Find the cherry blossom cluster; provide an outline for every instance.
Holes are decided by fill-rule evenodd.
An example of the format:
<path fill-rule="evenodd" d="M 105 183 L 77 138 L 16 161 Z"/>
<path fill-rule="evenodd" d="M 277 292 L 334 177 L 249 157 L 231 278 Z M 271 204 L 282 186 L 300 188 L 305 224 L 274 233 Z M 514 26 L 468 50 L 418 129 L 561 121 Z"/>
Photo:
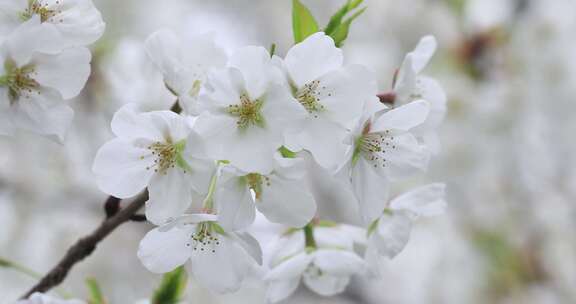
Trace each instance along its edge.
<path fill-rule="evenodd" d="M 12 135 L 16 129 L 23 129 L 47 136 L 55 140 L 62 142 L 73 117 L 73 110 L 67 105 L 67 101 L 77 96 L 84 86 L 90 74 L 91 52 L 85 47 L 98 39 L 103 33 L 105 25 L 98 10 L 94 6 L 91 0 L 0 0 L 0 135 Z"/>
<path fill-rule="evenodd" d="M 150 35 L 145 44 L 148 55 L 162 73 L 166 87 L 177 97 L 176 111 L 143 111 L 138 104 L 126 104 L 112 117 L 111 128 L 115 137 L 98 150 L 93 167 L 100 190 L 119 198 L 131 198 L 147 189 L 146 219 L 158 227 L 145 234 L 137 254 L 145 267 L 154 273 L 165 273 L 184 265 L 200 284 L 217 293 L 234 292 L 253 277 L 267 282 L 269 302 L 278 302 L 293 293 L 301 280 L 310 289 L 322 295 L 332 295 L 343 291 L 352 275 L 372 275 L 383 257 L 395 257 L 408 242 L 411 224 L 420 217 L 440 214 L 445 206 L 443 184 L 429 184 L 392 198 L 390 187 L 395 182 L 425 171 L 431 156 L 439 150 L 435 130 L 442 120 L 445 110 L 445 94 L 436 81 L 421 74 L 436 49 L 434 37 L 424 37 L 413 52 L 407 54 L 396 74 L 392 91 L 386 94 L 387 106 L 379 100 L 375 76 L 369 68 L 356 64 L 344 64 L 343 54 L 329 35 L 319 31 L 289 49 L 284 58 L 271 54 L 261 46 L 246 46 L 227 53 L 206 33 L 184 41 L 171 31 L 162 30 Z M 261 213 L 268 221 L 287 227 L 274 245 L 260 243 L 250 232 L 256 217 Z M 347 194 L 345 203 L 360 219 L 353 225 L 331 220 L 322 210 L 336 208 L 328 198 L 333 191 Z"/>

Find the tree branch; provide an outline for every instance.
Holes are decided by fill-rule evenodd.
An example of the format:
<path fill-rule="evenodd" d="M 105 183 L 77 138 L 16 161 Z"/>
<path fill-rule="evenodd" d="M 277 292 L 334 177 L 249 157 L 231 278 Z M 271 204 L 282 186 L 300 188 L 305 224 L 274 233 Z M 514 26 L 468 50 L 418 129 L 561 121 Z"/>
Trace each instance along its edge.
<path fill-rule="evenodd" d="M 20 299 L 25 299 L 35 292 L 45 292 L 60 284 L 66 277 L 71 268 L 77 263 L 81 261 L 92 253 L 100 242 L 120 225 L 125 222 L 130 221 L 145 221 L 145 216 L 136 213 L 145 203 L 148 199 L 148 191 L 146 190 L 124 208 L 120 209 L 120 199 L 112 196 L 108 197 L 104 205 L 106 217 L 99 227 L 90 234 L 78 240 L 73 246 L 69 248 L 66 254 L 55 267 L 50 270 L 40 281 L 25 294 Z M 170 110 L 179 114 L 182 110 L 177 99 Z"/>
<path fill-rule="evenodd" d="M 66 254 L 55 267 L 50 270 L 40 281 L 25 294 L 20 299 L 25 299 L 35 292 L 45 292 L 60 284 L 66 277 L 71 268 L 77 263 L 81 261 L 92 253 L 100 242 L 121 224 L 130 220 L 140 208 L 144 205 L 148 198 L 148 192 L 146 190 L 128 205 L 103 221 L 99 227 L 90 234 L 78 240 L 73 246 L 69 248 Z M 119 199 L 109 197 L 107 202 L 119 203 Z"/>

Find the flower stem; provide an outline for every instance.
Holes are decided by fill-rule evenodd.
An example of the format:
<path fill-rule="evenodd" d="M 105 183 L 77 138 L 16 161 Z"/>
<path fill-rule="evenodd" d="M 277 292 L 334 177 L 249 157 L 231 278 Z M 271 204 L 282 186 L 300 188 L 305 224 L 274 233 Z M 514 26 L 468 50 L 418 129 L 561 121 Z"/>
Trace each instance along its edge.
<path fill-rule="evenodd" d="M 212 210 L 214 206 L 213 197 L 215 191 L 220 168 L 220 162 L 218 162 L 216 169 L 213 174 L 211 178 L 208 190 L 208 192 L 204 200 L 203 206 L 205 210 L 210 211 Z"/>
<path fill-rule="evenodd" d="M 313 225 L 312 223 L 308 223 L 303 229 L 304 230 L 305 238 L 305 244 L 306 248 L 316 248 L 317 246 L 314 236 Z"/>

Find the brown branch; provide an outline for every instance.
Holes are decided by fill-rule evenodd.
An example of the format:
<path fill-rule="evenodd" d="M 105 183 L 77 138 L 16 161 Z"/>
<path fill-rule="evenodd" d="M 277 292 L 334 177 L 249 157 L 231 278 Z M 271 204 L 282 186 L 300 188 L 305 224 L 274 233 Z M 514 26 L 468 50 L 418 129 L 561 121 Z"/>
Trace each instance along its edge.
<path fill-rule="evenodd" d="M 50 270 L 40 281 L 25 294 L 20 299 L 25 299 L 35 292 L 45 292 L 60 284 L 66 277 L 71 268 L 77 263 L 81 261 L 92 253 L 100 242 L 120 225 L 125 222 L 129 221 L 144 204 L 148 198 L 148 192 L 145 191 L 124 208 L 120 210 L 112 216 L 106 218 L 97 229 L 90 234 L 80 239 L 68 250 L 66 254 L 55 267 Z M 107 202 L 116 201 L 112 198 L 108 198 Z"/>

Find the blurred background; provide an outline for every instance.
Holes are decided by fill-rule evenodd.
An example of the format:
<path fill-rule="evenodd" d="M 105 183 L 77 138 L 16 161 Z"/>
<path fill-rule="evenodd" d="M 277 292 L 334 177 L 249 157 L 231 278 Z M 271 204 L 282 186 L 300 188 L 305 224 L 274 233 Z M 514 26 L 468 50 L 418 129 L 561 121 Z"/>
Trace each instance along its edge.
<path fill-rule="evenodd" d="M 395 69 L 423 35 L 435 34 L 440 48 L 425 73 L 439 80 L 448 94 L 448 114 L 439 132 L 443 151 L 433 159 L 429 174 L 406 182 L 401 188 L 438 180 L 448 183 L 448 214 L 419 222 L 407 247 L 397 258 L 387 263 L 381 280 L 355 278 L 345 293 L 333 298 L 320 298 L 302 288 L 285 303 L 364 303 L 369 304 L 472 303 L 576 303 L 576 75 L 576 0 L 366 0 L 367 10 L 354 24 L 343 48 L 347 62 L 364 64 L 376 71 L 381 92 L 389 91 Z M 249 44 L 268 46 L 275 42 L 282 57 L 292 44 L 290 0 L 161 0 L 94 0 L 108 26 L 103 38 L 93 46 L 93 73 L 82 95 L 73 101 L 76 117 L 64 146 L 24 131 L 15 138 L 0 138 L 0 257 L 19 263 L 42 274 L 52 267 L 78 237 L 88 233 L 102 221 L 104 194 L 98 191 L 90 169 L 96 150 L 111 137 L 109 123 L 114 112 L 126 102 L 140 102 L 150 109 L 167 109 L 173 100 L 143 51 L 142 43 L 151 32 L 167 26 L 184 36 L 196 32 L 214 32 L 221 44 L 230 49 Z M 87 296 L 86 277 L 98 279 L 110 303 L 134 303 L 149 296 L 161 278 L 145 270 L 136 257 L 138 242 L 151 227 L 144 223 L 126 223 L 99 245 L 95 253 L 72 271 L 60 289 L 81 299 Z M 264 289 L 256 283 L 233 295 L 214 296 L 191 281 L 187 290 L 187 303 L 264 303 Z M 37 281 L 12 269 L 0 268 L 0 301 L 13 301 Z M 304 0 L 322 25 L 345 0 Z"/>

